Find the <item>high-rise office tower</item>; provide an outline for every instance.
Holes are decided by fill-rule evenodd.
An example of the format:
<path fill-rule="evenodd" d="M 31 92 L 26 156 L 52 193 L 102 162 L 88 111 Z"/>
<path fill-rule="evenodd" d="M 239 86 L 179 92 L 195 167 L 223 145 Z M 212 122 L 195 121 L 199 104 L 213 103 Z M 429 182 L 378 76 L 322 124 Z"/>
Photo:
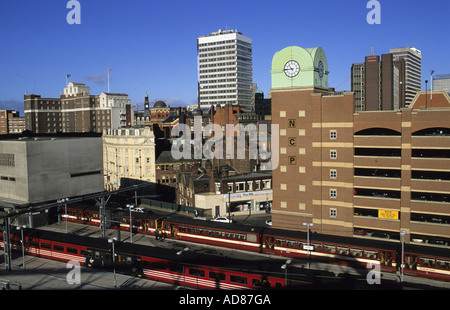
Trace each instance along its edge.
<path fill-rule="evenodd" d="M 421 51 L 413 47 L 407 47 L 403 48 L 399 48 L 391 49 L 390 52 L 394 55 L 394 59 L 405 59 L 405 79 L 406 83 L 405 92 L 405 106 L 409 106 L 412 102 L 417 92 L 421 90 L 421 81 L 422 75 L 421 70 L 422 56 Z"/>
<path fill-rule="evenodd" d="M 435 90 L 444 90 L 448 93 L 450 94 L 450 74 L 441 74 L 434 77 L 433 78 L 432 89 Z"/>
<path fill-rule="evenodd" d="M 405 61 L 402 59 L 394 59 L 392 54 L 384 54 L 380 56 L 376 55 L 366 56 L 364 63 L 357 63 L 352 65 L 351 72 L 352 81 L 351 84 L 352 90 L 355 94 L 355 111 L 370 111 L 393 110 L 405 107 Z"/>
<path fill-rule="evenodd" d="M 198 99 L 199 107 L 204 106 L 218 105 L 223 106 L 227 104 L 245 106 L 252 106 L 252 39 L 243 35 L 236 30 L 219 30 L 216 32 L 211 33 L 207 36 L 202 36 L 197 39 L 198 63 Z"/>

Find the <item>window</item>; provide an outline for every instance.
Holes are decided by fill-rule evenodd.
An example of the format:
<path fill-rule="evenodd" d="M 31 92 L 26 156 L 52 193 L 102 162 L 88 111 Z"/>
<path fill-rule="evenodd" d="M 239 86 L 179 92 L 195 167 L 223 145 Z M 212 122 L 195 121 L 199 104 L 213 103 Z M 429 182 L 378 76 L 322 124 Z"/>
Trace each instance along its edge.
<path fill-rule="evenodd" d="M 223 281 L 227 280 L 226 279 L 226 275 L 223 273 L 218 272 L 214 272 L 210 271 L 209 274 L 209 278 L 212 279 Z"/>
<path fill-rule="evenodd" d="M 57 245 L 53 245 L 53 250 L 56 251 L 60 252 L 64 252 L 64 247 L 62 246 Z"/>
<path fill-rule="evenodd" d="M 331 189 L 330 192 L 330 198 L 336 198 L 337 196 L 337 190 L 335 189 Z"/>
<path fill-rule="evenodd" d="M 337 151 L 335 150 L 331 150 L 330 153 L 330 159 L 337 159 Z"/>
<path fill-rule="evenodd" d="M 297 248 L 297 241 L 295 240 L 287 240 L 286 242 L 286 246 L 290 248 Z"/>
<path fill-rule="evenodd" d="M 41 243 L 41 248 L 44 249 L 51 249 L 51 244 L 45 243 Z"/>
<path fill-rule="evenodd" d="M 75 248 L 67 247 L 66 251 L 68 252 L 66 253 L 74 254 L 78 254 L 78 250 Z"/>
<path fill-rule="evenodd" d="M 276 241 L 276 245 L 279 246 L 285 246 L 285 241 L 286 243 L 285 239 L 283 239 L 277 238 Z"/>
<path fill-rule="evenodd" d="M 194 268 L 189 268 L 189 275 L 200 277 L 205 277 L 205 271 L 203 270 L 198 269 Z"/>
<path fill-rule="evenodd" d="M 330 217 L 337 217 L 337 209 L 333 209 L 335 208 L 331 209 L 330 210 Z"/>
<path fill-rule="evenodd" d="M 335 130 L 330 130 L 330 139 L 333 140 L 337 139 L 337 131 Z"/>
<path fill-rule="evenodd" d="M 331 169 L 330 170 L 330 179 L 336 179 L 337 177 L 337 170 Z"/>
<path fill-rule="evenodd" d="M 230 275 L 230 282 L 242 284 L 247 285 L 248 283 L 248 279 L 245 277 L 234 275 Z"/>

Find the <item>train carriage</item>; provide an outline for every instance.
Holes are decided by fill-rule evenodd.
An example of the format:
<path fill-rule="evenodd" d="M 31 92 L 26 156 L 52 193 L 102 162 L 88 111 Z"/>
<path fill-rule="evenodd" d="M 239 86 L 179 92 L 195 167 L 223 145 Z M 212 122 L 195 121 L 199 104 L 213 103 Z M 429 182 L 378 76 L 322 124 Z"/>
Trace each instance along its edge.
<path fill-rule="evenodd" d="M 171 216 L 165 220 L 164 227 L 170 237 L 180 240 L 219 246 L 255 252 L 261 252 L 261 239 L 263 228 L 233 223 L 224 223 L 211 221 L 195 220 L 180 216 Z"/>
<path fill-rule="evenodd" d="M 270 253 L 295 258 L 305 259 L 309 257 L 312 260 L 324 262 L 351 265 L 355 267 L 365 268 L 370 264 L 379 264 L 382 270 L 395 271 L 397 266 L 397 252 L 399 245 L 395 243 L 389 243 L 373 240 L 345 237 L 329 236 L 318 234 L 310 234 L 310 242 L 308 246 L 307 241 L 307 234 L 304 232 L 280 230 L 279 229 L 267 228 L 264 233 L 263 242 L 263 252 Z"/>
<path fill-rule="evenodd" d="M 71 204 L 67 206 L 67 221 L 89 225 L 100 226 L 100 215 L 99 206 L 95 204 L 85 205 L 87 204 Z M 131 211 L 131 217 L 133 232 L 155 235 L 155 230 L 162 228 L 165 217 L 154 213 L 150 210 L 146 210 L 141 212 Z M 106 204 L 105 216 L 106 214 L 106 223 L 108 227 L 115 228 L 119 226 L 121 230 L 130 231 L 130 211 L 125 207 L 121 207 L 118 203 Z"/>
<path fill-rule="evenodd" d="M 26 254 L 62 261 L 76 261 L 88 267 L 111 270 L 114 266 L 117 272 L 196 288 L 207 289 L 246 289 L 279 288 L 283 287 L 285 283 L 285 278 L 274 275 L 273 270 L 279 269 L 278 263 L 269 261 L 252 263 L 247 260 L 217 256 L 211 254 L 199 253 L 192 251 L 185 252 L 181 255 L 177 255 L 177 250 L 121 242 L 117 243 L 115 248 L 116 260 L 113 261 L 111 247 L 105 239 L 94 238 L 32 229 L 24 229 Z M 11 239 L 12 250 L 21 250 L 19 232 L 12 232 Z"/>
<path fill-rule="evenodd" d="M 99 226 L 100 224 L 100 220 L 98 207 L 96 207 L 93 205 L 77 204 L 75 203 L 67 206 L 67 212 L 63 207 L 63 216 L 67 221 L 85 224 Z"/>
<path fill-rule="evenodd" d="M 412 274 L 423 277 L 450 281 L 450 250 L 445 248 L 424 246 L 408 244 L 405 246 L 405 250 L 403 260 L 403 269 L 406 274 Z M 401 267 L 401 258 L 398 263 Z"/>
<path fill-rule="evenodd" d="M 131 214 L 131 219 L 133 230 L 133 232 L 141 233 L 145 234 L 154 235 L 157 230 L 162 232 L 163 223 L 167 216 L 162 216 L 151 211 L 138 212 L 132 211 Z M 120 216 L 115 217 L 120 224 L 120 229 L 126 231 L 130 231 L 130 212 L 126 211 L 125 214 L 123 211 Z"/>

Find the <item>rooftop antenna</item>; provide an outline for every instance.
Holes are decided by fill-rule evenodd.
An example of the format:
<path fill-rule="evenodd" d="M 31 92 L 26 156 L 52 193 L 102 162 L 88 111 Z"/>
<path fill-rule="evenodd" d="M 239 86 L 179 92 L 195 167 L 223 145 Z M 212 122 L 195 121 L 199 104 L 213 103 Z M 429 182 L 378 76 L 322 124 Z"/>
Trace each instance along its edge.
<path fill-rule="evenodd" d="M 371 56 L 374 56 L 374 46 L 371 46 Z"/>

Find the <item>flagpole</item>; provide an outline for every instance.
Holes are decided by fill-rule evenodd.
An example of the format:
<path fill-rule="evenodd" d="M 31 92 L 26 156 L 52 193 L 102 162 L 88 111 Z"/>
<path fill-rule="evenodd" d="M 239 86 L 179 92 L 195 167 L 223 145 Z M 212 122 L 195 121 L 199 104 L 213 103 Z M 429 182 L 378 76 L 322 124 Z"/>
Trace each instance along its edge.
<path fill-rule="evenodd" d="M 107 74 L 108 78 L 108 94 L 110 91 L 110 85 L 109 80 L 110 80 L 109 76 L 109 72 L 112 70 L 109 68 L 108 69 L 108 76 Z"/>

